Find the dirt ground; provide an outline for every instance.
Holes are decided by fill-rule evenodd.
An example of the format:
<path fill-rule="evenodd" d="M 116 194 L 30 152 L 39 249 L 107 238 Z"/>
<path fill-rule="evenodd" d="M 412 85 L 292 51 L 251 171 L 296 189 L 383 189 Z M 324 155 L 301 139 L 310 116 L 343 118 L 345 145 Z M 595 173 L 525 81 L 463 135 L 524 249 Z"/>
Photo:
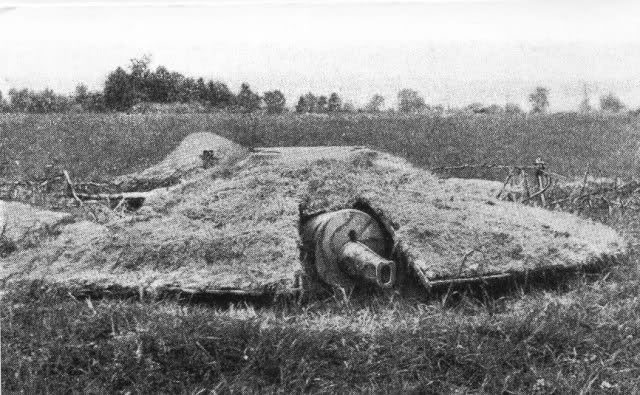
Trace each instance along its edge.
<path fill-rule="evenodd" d="M 74 219 L 65 214 L 38 210 L 16 203 L 4 204 L 8 238 L 19 239 L 29 233 L 28 224 L 36 220 L 48 228 L 37 240 L 0 259 L 0 277 L 5 280 L 38 279 L 75 286 L 91 284 L 101 286 L 120 285 L 154 289 L 169 287 L 206 292 L 286 292 L 294 287 L 295 275 L 300 270 L 298 229 L 301 207 L 304 214 L 350 207 L 356 202 L 366 202 L 393 227 L 406 263 L 425 284 L 453 278 L 468 278 L 527 271 L 545 267 L 574 267 L 600 262 L 612 263 L 626 253 L 626 241 L 609 227 L 573 215 L 496 200 L 501 183 L 479 180 L 441 179 L 397 157 L 362 147 L 297 147 L 256 149 L 251 152 L 221 137 L 205 132 L 189 137 L 161 163 L 136 175 L 123 176 L 120 181 L 147 179 L 160 180 L 180 172 L 180 183 L 148 192 L 144 206 L 136 212 L 113 216 L 103 223 Z M 202 169 L 200 155 L 204 149 L 213 150 L 217 160 L 209 169 Z"/>

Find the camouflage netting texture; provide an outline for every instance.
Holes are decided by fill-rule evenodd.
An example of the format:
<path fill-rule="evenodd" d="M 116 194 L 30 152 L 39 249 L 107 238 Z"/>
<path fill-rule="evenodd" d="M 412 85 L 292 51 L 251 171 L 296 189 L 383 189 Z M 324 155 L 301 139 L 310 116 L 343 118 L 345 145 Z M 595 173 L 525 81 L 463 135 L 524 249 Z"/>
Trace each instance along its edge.
<path fill-rule="evenodd" d="M 265 148 L 245 155 L 243 159 L 196 172 L 178 185 L 153 191 L 139 211 L 101 224 L 85 221 L 61 224 L 49 237 L 40 237 L 39 245 L 21 249 L 0 260 L 0 279 L 38 279 L 69 284 L 122 285 L 148 288 L 169 287 L 206 292 L 238 291 L 252 293 L 285 292 L 294 286 L 295 273 L 300 271 L 299 250 L 299 204 L 303 205 L 305 214 L 351 207 L 355 201 L 366 201 L 394 225 L 396 235 L 411 266 L 427 281 L 530 270 L 544 266 L 573 267 L 624 254 L 626 242 L 609 227 L 571 215 L 494 199 L 501 183 L 476 180 L 440 179 L 393 156 L 359 147 Z"/>

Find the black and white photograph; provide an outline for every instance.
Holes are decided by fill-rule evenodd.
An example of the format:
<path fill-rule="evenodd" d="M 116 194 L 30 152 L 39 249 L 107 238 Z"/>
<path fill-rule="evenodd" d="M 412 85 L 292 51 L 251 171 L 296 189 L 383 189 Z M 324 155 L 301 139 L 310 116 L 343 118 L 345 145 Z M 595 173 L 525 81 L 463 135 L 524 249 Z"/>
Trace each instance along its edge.
<path fill-rule="evenodd" d="M 557 0 L 99 0 L 0 0 L 0 391 L 4 394 L 379 394 L 640 394 L 640 151 L 640 2 Z"/>

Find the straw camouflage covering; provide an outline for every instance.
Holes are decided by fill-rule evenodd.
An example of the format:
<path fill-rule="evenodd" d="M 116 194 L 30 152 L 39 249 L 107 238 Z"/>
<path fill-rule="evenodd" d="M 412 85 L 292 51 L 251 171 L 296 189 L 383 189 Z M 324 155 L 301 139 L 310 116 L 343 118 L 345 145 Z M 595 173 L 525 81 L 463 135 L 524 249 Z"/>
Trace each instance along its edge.
<path fill-rule="evenodd" d="M 140 211 L 99 224 L 83 220 L 61 226 L 55 235 L 40 241 L 38 248 L 24 248 L 0 260 L 0 277 L 7 279 L 44 279 L 73 286 L 132 287 L 155 290 L 171 288 L 201 292 L 255 294 L 288 292 L 295 288 L 296 273 L 300 272 L 300 221 L 317 213 L 356 208 L 363 210 L 393 230 L 396 247 L 391 257 L 397 263 L 400 274 L 396 288 L 401 292 L 407 276 L 416 277 L 424 287 L 443 281 L 507 275 L 545 268 L 575 268 L 596 263 L 618 262 L 626 251 L 626 242 L 609 227 L 570 215 L 498 200 L 494 197 L 503 185 L 498 182 L 439 178 L 396 157 L 361 147 L 293 147 L 257 149 L 250 154 L 237 145 L 226 153 L 237 157 L 237 161 L 224 161 L 207 169 L 194 170 L 176 186 L 151 191 Z"/>

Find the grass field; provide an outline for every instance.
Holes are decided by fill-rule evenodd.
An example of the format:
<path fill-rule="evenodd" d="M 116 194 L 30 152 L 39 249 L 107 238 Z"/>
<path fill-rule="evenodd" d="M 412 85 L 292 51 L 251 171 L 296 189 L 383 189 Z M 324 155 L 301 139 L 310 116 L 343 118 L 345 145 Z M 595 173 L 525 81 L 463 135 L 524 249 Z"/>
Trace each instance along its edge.
<path fill-rule="evenodd" d="M 376 116 L 364 114 L 334 116 L 306 115 L 259 116 L 221 113 L 217 114 L 142 115 L 108 114 L 28 115 L 0 114 L 0 166 L 18 173 L 39 174 L 45 165 L 55 161 L 78 178 L 99 178 L 143 169 L 163 158 L 188 134 L 203 131 L 213 132 L 248 146 L 337 145 L 365 145 L 401 156 L 422 167 L 431 167 L 469 163 L 532 163 L 537 156 L 545 159 L 553 171 L 569 175 L 582 175 L 589 164 L 592 174 L 636 176 L 640 143 L 640 118 L 629 116 L 558 114 L 536 117 L 496 115 L 457 116 L 453 117 L 407 116 L 388 114 Z"/>
<path fill-rule="evenodd" d="M 580 393 L 593 392 L 631 393 L 640 391 L 640 279 L 636 246 L 630 262 L 603 276 L 573 278 L 560 285 L 480 298 L 461 295 L 445 305 L 438 298 L 426 304 L 383 298 L 346 304 L 333 300 L 304 305 L 286 304 L 267 307 L 236 305 L 231 308 L 188 305 L 169 300 L 157 301 L 76 300 L 63 290 L 32 286 L 5 290 L 1 306 L 2 334 L 2 390 L 8 392 L 171 393 L 240 392 L 340 392 L 355 391 L 388 392 Z M 136 171 L 162 159 L 187 133 L 209 130 L 250 145 L 363 144 L 402 155 L 424 167 L 479 162 L 529 162 L 541 155 L 556 172 L 580 176 L 588 162 L 592 170 L 607 175 L 635 176 L 638 140 L 638 120 L 630 117 L 582 117 L 566 113 L 534 118 L 473 117 L 439 118 L 389 116 L 303 117 L 292 116 L 258 117 L 222 115 L 55 115 L 41 116 L 8 115 L 0 118 L 1 142 L 0 157 L 21 161 L 21 171 L 36 173 L 54 157 L 81 179 Z M 638 245 L 639 214 L 627 213 L 604 220 L 630 237 L 633 245 Z"/>
<path fill-rule="evenodd" d="M 346 306 L 333 301 L 303 306 L 256 308 L 241 306 L 229 309 L 181 305 L 175 302 L 83 301 L 74 299 L 61 290 L 25 289 L 6 295 L 2 305 L 2 370 L 3 390 L 33 393 L 81 392 L 86 393 L 199 393 L 203 390 L 257 392 L 343 392 L 350 391 L 399 392 L 572 393 L 594 391 L 629 393 L 640 390 L 640 325 L 639 278 L 637 271 L 626 269 L 595 281 L 575 279 L 561 289 L 539 290 L 498 299 L 477 300 L 466 298 L 447 308 L 438 301 L 428 304 L 414 304 L 386 299 Z"/>

